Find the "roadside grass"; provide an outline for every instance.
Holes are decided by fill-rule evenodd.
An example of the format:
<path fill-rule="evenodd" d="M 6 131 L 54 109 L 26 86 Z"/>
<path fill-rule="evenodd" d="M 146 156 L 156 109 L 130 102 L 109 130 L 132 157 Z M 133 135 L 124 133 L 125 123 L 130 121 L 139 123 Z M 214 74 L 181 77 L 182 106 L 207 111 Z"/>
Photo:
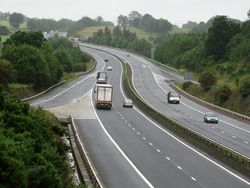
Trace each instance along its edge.
<path fill-rule="evenodd" d="M 85 73 L 83 72 L 72 72 L 70 73 L 64 73 L 63 76 L 60 81 L 64 81 L 68 82 L 73 80 L 79 76 Z M 85 72 L 87 72 L 91 70 L 95 64 L 94 60 L 92 58 L 90 61 L 86 63 L 87 69 Z"/>
<path fill-rule="evenodd" d="M 22 84 L 15 83 L 12 83 L 8 84 L 8 91 L 18 96 L 19 99 L 20 97 L 20 99 L 32 96 L 36 94 L 37 93 L 33 90 L 32 85 Z"/>

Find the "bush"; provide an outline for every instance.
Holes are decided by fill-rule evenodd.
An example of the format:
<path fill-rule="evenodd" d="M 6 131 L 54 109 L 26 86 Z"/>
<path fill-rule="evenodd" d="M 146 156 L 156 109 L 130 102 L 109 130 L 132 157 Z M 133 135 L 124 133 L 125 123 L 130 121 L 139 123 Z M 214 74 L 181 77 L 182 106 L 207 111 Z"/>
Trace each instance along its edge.
<path fill-rule="evenodd" d="M 87 68 L 86 64 L 80 63 L 76 64 L 73 64 L 72 69 L 73 72 L 83 72 L 87 70 Z"/>
<path fill-rule="evenodd" d="M 207 91 L 211 89 L 211 88 L 217 81 L 216 77 L 211 73 L 209 72 L 204 72 L 204 74 L 203 72 L 199 78 L 199 82 L 201 85 L 201 87 L 205 90 L 203 91 Z"/>
<path fill-rule="evenodd" d="M 182 88 L 185 92 L 193 83 L 190 81 L 186 81 L 188 82 L 184 82 L 182 85 Z"/>
<path fill-rule="evenodd" d="M 219 103 L 219 104 L 222 103 L 226 102 L 229 98 L 232 92 L 230 88 L 227 86 L 225 85 L 219 88 L 215 89 L 214 94 L 215 101 Z"/>
<path fill-rule="evenodd" d="M 3 26 L 0 26 L 0 35 L 8 35 L 10 32 L 7 27 Z"/>
<path fill-rule="evenodd" d="M 240 85 L 239 89 L 241 96 L 243 99 L 248 97 L 250 94 L 250 76 L 244 78 L 240 81 Z"/>

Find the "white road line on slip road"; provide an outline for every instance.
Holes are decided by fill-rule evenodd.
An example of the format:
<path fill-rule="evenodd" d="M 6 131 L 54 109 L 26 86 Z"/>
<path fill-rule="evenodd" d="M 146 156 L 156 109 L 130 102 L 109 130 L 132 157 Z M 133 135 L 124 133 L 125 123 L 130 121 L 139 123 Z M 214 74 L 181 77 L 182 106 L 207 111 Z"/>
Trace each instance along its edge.
<path fill-rule="evenodd" d="M 81 80 L 75 84 L 65 90 L 64 90 L 61 92 L 57 94 L 52 97 L 45 100 L 34 103 L 31 103 L 31 105 L 35 105 L 39 104 L 44 103 L 53 99 L 57 97 L 71 89 L 76 86 L 88 79 L 94 76 L 98 70 L 97 70 L 97 71 L 89 75 L 85 78 Z M 95 55 L 98 59 L 99 57 L 100 62 L 102 62 L 102 59 L 101 58 L 100 56 L 96 55 Z M 102 66 L 99 70 L 102 69 L 104 69 L 105 65 L 105 64 L 104 62 L 103 68 Z"/>
<path fill-rule="evenodd" d="M 133 163 L 127 156 L 115 141 L 108 132 L 105 128 L 100 119 L 98 115 L 97 114 L 96 109 L 94 107 L 92 98 L 91 96 L 91 101 L 92 107 L 97 118 L 99 123 L 100 123 L 101 126 L 104 131 L 109 138 L 118 150 L 126 160 L 136 172 L 148 186 L 148 187 L 153 188 L 155 187 L 145 178 L 145 177 L 136 167 Z"/>
<path fill-rule="evenodd" d="M 219 168 L 223 170 L 229 174 L 233 176 L 239 180 L 247 184 L 248 185 L 250 185 L 250 182 L 249 182 L 243 178 L 233 172 L 229 170 L 225 167 L 216 162 L 203 154 L 198 151 L 189 145 L 185 143 L 170 133 L 154 122 L 145 115 L 138 109 L 135 107 L 133 108 L 139 113 L 146 119 L 156 126 L 158 128 L 171 137 L 189 149 L 198 155 L 207 160 Z M 121 87 L 122 83 L 120 78 L 120 87 L 124 97 L 126 98 Z M 159 86 L 165 93 L 166 91 L 164 90 Z M 128 63 L 130 62 L 126 60 Z M 157 82 L 156 83 L 159 85 Z M 133 84 L 133 81 L 132 82 Z"/>
<path fill-rule="evenodd" d="M 222 120 L 220 120 L 220 122 L 224 122 L 223 123 L 235 128 L 248 133 L 250 134 L 250 131 L 247 130 L 236 126 L 232 124 Z M 182 104 L 191 109 L 204 115 L 205 113 L 190 106 L 182 102 L 179 102 Z M 167 93 L 160 85 L 157 81 L 157 80 L 154 75 L 155 74 L 153 74 L 155 81 L 160 88 L 163 92 Z M 165 78 L 160 75 L 156 74 L 159 76 L 163 78 L 164 80 Z"/>

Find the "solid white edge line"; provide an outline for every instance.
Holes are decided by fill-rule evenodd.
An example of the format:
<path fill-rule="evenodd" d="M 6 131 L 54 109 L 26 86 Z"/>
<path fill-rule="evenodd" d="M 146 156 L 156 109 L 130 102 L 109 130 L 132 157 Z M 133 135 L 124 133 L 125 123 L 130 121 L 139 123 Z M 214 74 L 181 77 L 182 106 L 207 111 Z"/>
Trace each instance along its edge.
<path fill-rule="evenodd" d="M 75 84 L 65 90 L 64 90 L 61 92 L 57 94 L 52 97 L 45 100 L 33 103 L 30 104 L 33 106 L 39 104 L 44 103 L 53 99 L 57 97 L 71 89 L 76 86 L 88 79 L 92 77 L 97 72 L 101 69 L 104 69 L 105 65 L 105 62 L 104 65 L 98 70 L 91 74 L 90 74 L 85 78 L 81 80 Z M 99 60 L 103 60 L 99 57 L 101 56 L 96 55 L 95 56 L 99 58 Z M 101 62 L 103 61 L 99 61 Z"/>
<path fill-rule="evenodd" d="M 92 96 L 91 94 L 91 99 L 92 107 L 97 118 L 102 128 L 105 133 L 109 138 L 118 150 L 126 160 L 136 172 L 143 180 L 150 188 L 154 188 L 154 187 L 143 175 L 136 167 L 133 163 L 127 156 L 114 140 L 105 128 L 98 116 L 95 107 L 94 109 L 93 99 L 92 101 Z"/>
<path fill-rule="evenodd" d="M 249 185 L 250 185 L 250 182 L 249 182 L 236 174 L 232 172 L 225 167 L 224 167 L 221 165 L 217 163 L 213 160 L 209 158 L 203 154 L 196 150 L 192 147 L 182 141 L 167 131 L 151 120 L 147 117 L 141 112 L 140 111 L 140 110 L 135 107 L 134 109 L 136 110 L 144 117 L 153 124 L 161 130 L 177 141 L 182 144 L 188 148 L 192 151 L 201 156 L 202 157 L 215 165 L 228 173 L 240 180 Z"/>
<path fill-rule="evenodd" d="M 154 188 L 154 187 L 145 177 L 136 167 L 133 163 L 126 155 L 114 140 L 109 134 L 102 123 L 98 116 L 94 107 L 92 97 L 91 98 L 92 107 L 94 110 L 94 112 L 99 122 L 102 127 L 102 128 L 107 135 L 113 143 L 115 146 L 123 156 L 136 172 L 143 180 L 150 188 Z M 123 72 L 123 68 L 122 68 L 121 64 L 120 64 L 122 72 Z M 121 89 L 122 93 L 124 92 Z M 121 83 L 121 79 L 120 77 L 120 81 Z"/>
<path fill-rule="evenodd" d="M 249 134 L 250 134 L 250 131 L 247 130 L 240 127 L 238 127 L 232 124 L 222 120 L 219 121 L 221 122 L 235 128 L 236 129 L 238 129 Z M 204 115 L 205 113 L 190 106 L 182 102 L 180 103 L 187 107 L 194 111 L 195 111 Z M 157 81 L 157 78 L 156 80 L 155 75 L 160 76 L 158 77 L 162 77 L 162 79 L 166 79 L 160 75 L 156 74 L 153 73 L 154 78 L 157 84 L 161 90 L 167 94 L 167 93 L 160 85 Z M 206 108 L 205 106 L 204 108 Z"/>
<path fill-rule="evenodd" d="M 213 160 L 204 155 L 198 151 L 196 150 L 192 147 L 182 141 L 167 131 L 151 120 L 138 109 L 135 107 L 133 108 L 137 111 L 144 117 L 153 124 L 161 130 L 170 136 L 174 139 L 188 148 L 199 155 L 212 163 L 223 170 L 240 180 L 248 185 L 250 185 L 250 182 L 249 182 L 243 178 L 232 172 L 225 167 L 224 167 L 221 165 L 217 163 Z M 127 60 L 126 61 L 130 64 Z M 132 78 L 133 80 L 133 77 Z M 133 81 L 132 82 L 133 84 Z"/>
<path fill-rule="evenodd" d="M 233 176 L 242 181 L 248 185 L 250 185 L 250 182 L 249 182 L 236 174 L 232 172 L 226 168 L 219 164 L 214 161 L 203 154 L 196 150 L 192 147 L 182 141 L 167 131 L 151 120 L 146 116 L 138 109 L 135 106 L 134 108 L 135 110 L 140 113 L 143 117 L 149 121 L 161 130 L 177 141 L 185 146 L 200 156 L 212 163 L 216 166 L 220 168 Z M 120 86 L 123 96 L 126 98 L 122 89 L 121 80 L 120 78 Z M 130 64 L 129 61 L 125 60 L 126 61 Z M 170 161 L 170 158 L 166 158 L 169 159 Z M 133 84 L 133 81 L 132 82 Z"/>

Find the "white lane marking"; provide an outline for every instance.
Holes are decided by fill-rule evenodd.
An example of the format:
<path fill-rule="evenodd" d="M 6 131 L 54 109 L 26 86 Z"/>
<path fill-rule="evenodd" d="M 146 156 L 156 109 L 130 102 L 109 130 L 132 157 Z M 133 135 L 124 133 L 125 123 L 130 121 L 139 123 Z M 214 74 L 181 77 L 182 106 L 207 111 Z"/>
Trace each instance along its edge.
<path fill-rule="evenodd" d="M 223 123 L 235 128 L 248 133 L 250 134 L 250 131 L 247 130 L 240 127 L 238 127 L 234 125 L 232 125 L 232 124 L 222 120 L 220 120 L 220 122 L 224 122 Z M 205 113 L 194 108 L 182 102 L 179 102 L 182 104 L 191 109 L 204 115 Z M 157 81 L 157 80 L 154 75 L 153 73 L 153 75 L 155 80 L 157 84 L 161 89 L 163 92 L 167 93 L 159 84 Z M 156 75 L 159 76 L 165 79 L 165 78 L 160 75 Z"/>
<path fill-rule="evenodd" d="M 237 137 L 233 135 L 232 138 L 236 138 Z"/>
<path fill-rule="evenodd" d="M 104 69 L 105 65 L 105 62 L 103 66 L 104 67 L 102 67 L 98 70 L 93 73 L 89 75 L 85 78 L 81 80 L 75 84 L 65 90 L 64 90 L 61 92 L 53 96 L 52 97 L 45 100 L 33 103 L 31 103 L 31 105 L 35 105 L 39 104 L 44 103 L 53 99 L 68 91 L 74 87 L 78 85 L 88 79 L 94 76 L 96 73 L 98 71 L 101 69 Z M 100 62 L 102 62 L 102 59 L 101 58 L 100 56 L 96 55 L 95 55 L 98 59 L 99 57 Z"/>
<path fill-rule="evenodd" d="M 127 120 L 125 120 L 125 123 L 127 123 Z"/>
<path fill-rule="evenodd" d="M 121 117 L 122 120 L 124 120 L 124 117 Z"/>
<path fill-rule="evenodd" d="M 165 158 L 168 160 L 170 160 L 170 158 L 168 157 Z"/>
<path fill-rule="evenodd" d="M 222 134 L 224 134 L 224 131 L 221 131 Z"/>
<path fill-rule="evenodd" d="M 194 177 L 191 177 L 192 180 L 197 181 Z"/>
<path fill-rule="evenodd" d="M 140 135 L 140 132 L 137 132 L 138 135 Z"/>
<path fill-rule="evenodd" d="M 182 167 L 178 166 L 177 165 L 178 169 L 182 170 Z"/>
<path fill-rule="evenodd" d="M 248 185 L 250 185 L 250 182 L 249 182 L 243 178 L 231 171 L 221 165 L 208 157 L 198 151 L 189 145 L 185 143 L 167 131 L 154 122 L 145 115 L 138 109 L 135 107 L 134 109 L 139 113 L 146 119 L 156 126 L 158 128 L 171 137 L 175 140 L 177 141 L 195 153 L 212 163 L 216 166 L 225 171 L 236 178 L 245 183 Z"/>
<path fill-rule="evenodd" d="M 148 144 L 152 146 L 153 145 L 151 142 Z"/>
<path fill-rule="evenodd" d="M 248 141 L 244 141 L 245 144 L 249 144 Z"/>
<path fill-rule="evenodd" d="M 128 125 L 131 126 L 130 122 Z"/>
<path fill-rule="evenodd" d="M 213 127 L 212 125 L 212 129 L 215 129 L 214 125 Z"/>
<path fill-rule="evenodd" d="M 147 138 L 143 137 L 144 140 Z"/>
<path fill-rule="evenodd" d="M 161 152 L 158 148 L 157 151 L 158 152 L 160 153 Z"/>
<path fill-rule="evenodd" d="M 245 183 L 248 185 L 250 185 L 250 182 L 241 177 L 229 170 L 225 167 L 224 167 L 213 160 L 209 158 L 203 154 L 196 150 L 192 147 L 182 141 L 164 129 L 150 119 L 140 111 L 140 110 L 135 107 L 133 108 L 139 113 L 146 119 L 157 127 L 165 133 L 189 149 L 200 156 L 212 163 L 221 169 L 225 171 L 236 178 Z M 122 80 L 120 76 L 120 88 L 124 97 L 126 98 L 123 91 L 121 85 L 122 87 Z M 132 75 L 132 81 L 133 79 L 133 73 Z M 127 60 L 126 61 L 130 64 Z M 153 108 L 155 109 L 154 106 Z M 133 72 L 133 69 L 132 70 Z M 132 82 L 133 84 L 133 81 Z M 168 158 L 167 159 L 168 161 Z"/>
<path fill-rule="evenodd" d="M 94 107 L 92 97 L 91 98 L 92 107 L 97 118 L 102 128 L 106 134 L 118 150 L 127 161 L 132 167 L 136 172 L 150 188 L 154 188 L 154 187 L 145 177 L 136 167 L 133 163 L 123 151 L 111 136 L 105 128 L 97 114 L 97 113 Z"/>

